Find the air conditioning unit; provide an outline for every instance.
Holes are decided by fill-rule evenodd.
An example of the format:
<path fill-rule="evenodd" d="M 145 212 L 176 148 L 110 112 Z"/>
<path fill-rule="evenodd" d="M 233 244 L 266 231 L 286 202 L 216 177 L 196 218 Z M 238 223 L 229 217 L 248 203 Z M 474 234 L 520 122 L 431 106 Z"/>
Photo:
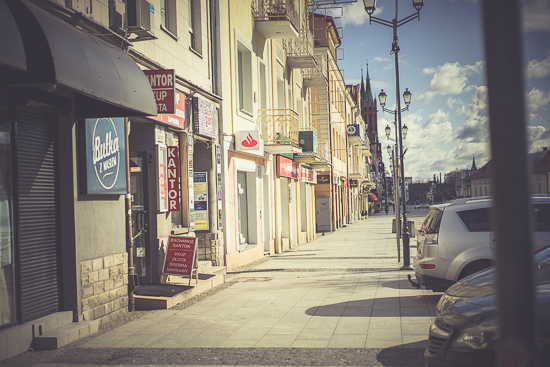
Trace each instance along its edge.
<path fill-rule="evenodd" d="M 315 130 L 308 130 L 306 131 L 299 131 L 299 145 L 302 149 L 303 153 L 308 152 L 318 153 L 317 131 Z"/>
<path fill-rule="evenodd" d="M 139 39 L 150 39 L 154 38 L 154 18 L 155 10 L 152 4 L 145 0 L 127 0 L 126 8 L 127 12 L 127 24 L 128 32 L 137 35 Z"/>

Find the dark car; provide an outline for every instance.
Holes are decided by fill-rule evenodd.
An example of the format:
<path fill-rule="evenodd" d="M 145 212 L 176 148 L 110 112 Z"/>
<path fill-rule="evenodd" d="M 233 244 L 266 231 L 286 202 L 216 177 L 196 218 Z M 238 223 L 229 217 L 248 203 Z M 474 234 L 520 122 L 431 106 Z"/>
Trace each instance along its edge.
<path fill-rule="evenodd" d="M 464 278 L 457 282 L 447 289 L 440 299 L 436 307 L 437 313 L 441 313 L 458 302 L 488 294 L 495 293 L 496 268 L 491 267 Z M 533 257 L 534 271 L 534 280 L 535 284 L 550 282 L 550 245 L 536 252 Z"/>
<path fill-rule="evenodd" d="M 443 366 L 448 367 L 457 366 L 491 366 L 495 365 L 496 348 L 499 341 L 500 333 L 497 317 L 496 293 L 491 293 L 459 302 L 445 310 L 436 317 L 430 328 L 428 345 L 424 353 L 424 358 L 427 366 Z M 550 361 L 550 283 L 544 283 L 535 287 L 535 315 L 537 327 L 537 340 L 541 361 Z"/>

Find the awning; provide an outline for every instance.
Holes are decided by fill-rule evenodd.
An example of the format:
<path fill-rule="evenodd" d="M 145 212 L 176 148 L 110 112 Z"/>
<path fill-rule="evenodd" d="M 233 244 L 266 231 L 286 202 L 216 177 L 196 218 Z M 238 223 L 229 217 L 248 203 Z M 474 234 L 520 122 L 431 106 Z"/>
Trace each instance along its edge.
<path fill-rule="evenodd" d="M 0 0 L 0 43 L 2 46 L 2 50 L 0 53 L 0 72 L 10 72 L 14 70 L 24 71 L 27 69 L 26 64 L 26 58 L 22 39 L 16 22 L 4 1 Z"/>
<path fill-rule="evenodd" d="M 107 44 L 89 35 L 33 4 L 8 1 L 8 5 L 21 33 L 26 53 L 30 74 L 20 79 L 28 83 L 54 83 L 55 87 L 60 85 L 76 92 L 75 103 L 75 114 L 80 117 L 135 116 L 157 115 L 156 102 L 149 81 L 133 59 L 122 50 Z"/>

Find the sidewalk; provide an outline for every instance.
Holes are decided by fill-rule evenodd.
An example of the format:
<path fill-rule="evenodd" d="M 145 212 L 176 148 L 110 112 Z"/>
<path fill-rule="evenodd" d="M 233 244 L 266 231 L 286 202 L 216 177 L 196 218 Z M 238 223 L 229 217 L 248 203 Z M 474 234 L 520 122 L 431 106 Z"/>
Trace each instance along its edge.
<path fill-rule="evenodd" d="M 304 365 L 341 365 L 422 366 L 422 352 L 427 343 L 428 329 L 435 314 L 435 306 L 441 294 L 412 288 L 406 277 L 413 272 L 397 270 L 404 264 L 397 262 L 396 235 L 391 233 L 392 214 L 379 213 L 332 233 L 321 235 L 315 240 L 283 254 L 273 256 L 245 270 L 227 274 L 227 282 L 218 291 L 186 308 L 176 306 L 171 309 L 146 312 L 144 316 L 108 332 L 94 335 L 63 353 L 59 353 L 51 362 L 67 363 L 78 355 L 79 361 L 91 365 L 113 364 L 113 358 L 125 366 L 123 355 L 129 358 L 133 364 L 142 361 L 144 365 L 296 365 L 296 358 L 304 358 Z M 411 209 L 408 217 L 418 226 L 428 211 Z M 46 364 L 48 358 L 40 357 L 41 366 L 64 366 L 67 364 Z M 411 255 L 416 254 L 416 239 L 411 237 Z M 37 352 L 44 356 L 56 356 L 55 352 Z"/>

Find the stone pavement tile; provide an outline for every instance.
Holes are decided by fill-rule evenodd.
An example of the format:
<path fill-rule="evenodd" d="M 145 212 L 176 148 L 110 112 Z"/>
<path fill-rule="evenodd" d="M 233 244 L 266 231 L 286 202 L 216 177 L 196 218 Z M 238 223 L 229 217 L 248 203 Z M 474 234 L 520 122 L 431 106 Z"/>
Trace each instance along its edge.
<path fill-rule="evenodd" d="M 430 324 L 424 323 L 418 323 L 414 324 L 410 323 L 404 323 L 401 325 L 401 329 L 404 337 L 407 336 L 423 336 L 426 338 L 428 337 L 429 329 L 431 322 Z"/>
<path fill-rule="evenodd" d="M 366 342 L 366 335 L 333 335 L 328 344 L 328 348 L 363 348 Z"/>
<path fill-rule="evenodd" d="M 398 347 L 402 347 L 402 341 L 400 340 L 383 340 L 371 339 L 367 338 L 367 340 L 365 344 L 365 348 L 387 348 Z"/>
<path fill-rule="evenodd" d="M 402 333 L 401 328 L 386 328 L 374 327 L 370 326 L 368 330 L 367 341 L 370 340 L 402 340 Z"/>
<path fill-rule="evenodd" d="M 115 348 L 147 348 L 150 344 L 163 337 L 163 335 L 157 335 L 143 334 L 141 335 L 129 335 L 125 338 L 110 346 L 110 347 Z"/>
<path fill-rule="evenodd" d="M 233 340 L 236 339 L 254 339 L 259 340 L 272 328 L 268 327 L 260 327 L 254 325 L 250 326 L 243 326 L 237 330 L 231 335 L 227 339 Z"/>
<path fill-rule="evenodd" d="M 325 328 L 317 327 L 315 328 L 304 328 L 297 336 L 296 340 L 318 340 L 329 341 L 332 337 L 334 333 L 334 328 Z"/>
<path fill-rule="evenodd" d="M 295 340 L 291 346 L 291 348 L 327 348 L 329 343 L 329 340 L 307 340 L 303 339 L 305 340 Z"/>
<path fill-rule="evenodd" d="M 334 335 L 366 335 L 369 327 L 370 319 L 366 318 L 358 318 L 355 317 L 351 318 L 341 318 L 337 326 L 334 331 Z"/>
<path fill-rule="evenodd" d="M 258 340 L 254 339 L 249 339 L 247 340 L 243 339 L 227 339 L 225 340 L 219 344 L 218 348 L 253 348 L 258 342 Z"/>
<path fill-rule="evenodd" d="M 290 348 L 296 339 L 296 335 L 292 334 L 271 334 L 267 333 L 254 347 L 278 348 Z"/>
<path fill-rule="evenodd" d="M 423 337 L 415 335 L 407 336 L 403 335 L 403 347 L 406 348 L 419 348 L 424 349 L 426 348 L 428 344 L 428 340 L 427 335 Z"/>

